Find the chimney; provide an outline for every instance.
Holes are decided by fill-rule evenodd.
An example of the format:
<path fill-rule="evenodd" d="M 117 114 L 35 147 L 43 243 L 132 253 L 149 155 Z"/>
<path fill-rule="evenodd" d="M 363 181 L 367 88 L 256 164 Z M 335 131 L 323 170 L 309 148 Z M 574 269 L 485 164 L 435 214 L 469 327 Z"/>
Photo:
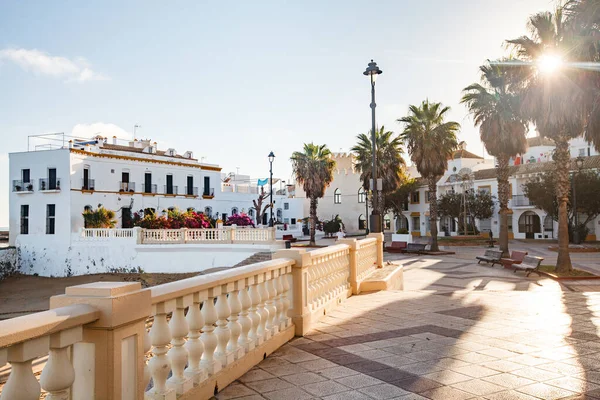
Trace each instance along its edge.
<path fill-rule="evenodd" d="M 71 140 L 69 140 L 68 144 L 68 148 L 71 149 L 73 148 L 73 141 Z"/>
<path fill-rule="evenodd" d="M 113 136 L 112 140 L 112 144 L 115 145 L 117 145 L 117 137 L 115 136 Z"/>

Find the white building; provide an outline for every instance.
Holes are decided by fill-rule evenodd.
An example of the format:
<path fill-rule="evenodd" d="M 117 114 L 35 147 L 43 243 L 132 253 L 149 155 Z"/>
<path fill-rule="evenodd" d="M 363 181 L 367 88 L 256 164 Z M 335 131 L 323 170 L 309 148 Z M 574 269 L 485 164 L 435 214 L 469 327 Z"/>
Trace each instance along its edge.
<path fill-rule="evenodd" d="M 522 185 L 537 174 L 548 170 L 554 145 L 550 140 L 538 137 L 528 138 L 528 148 L 527 152 L 511 161 L 511 174 L 509 180 L 511 187 L 511 198 L 509 205 L 512 214 L 509 220 L 509 237 L 514 238 L 556 238 L 558 226 L 545 212 L 534 207 L 523 193 Z M 339 214 L 345 224 L 347 232 L 356 232 L 364 229 L 368 214 L 367 205 L 359 173 L 355 170 L 352 155 L 345 153 L 335 153 L 336 168 L 332 184 L 327 188 L 324 198 L 319 200 L 318 213 L 320 219 L 328 219 Z M 468 173 L 472 178 L 471 189 L 487 191 L 498 197 L 495 163 L 493 159 L 485 159 L 467 151 L 464 142 L 461 147 L 448 162 L 448 169 L 438 182 L 438 195 L 451 190 L 462 192 L 461 183 L 453 177 L 458 173 Z M 429 218 L 428 187 L 423 181 L 418 190 L 412 193 L 402 215 L 397 218 L 390 214 L 384 216 L 385 232 L 394 232 L 404 227 L 414 236 L 428 236 L 430 229 Z M 584 169 L 600 169 L 600 154 L 581 138 L 571 140 L 571 154 L 573 158 L 581 156 L 585 157 Z M 497 205 L 494 215 L 488 220 L 479 220 L 475 221 L 479 230 L 483 232 L 491 231 L 496 238 L 499 233 L 499 221 Z M 445 227 L 450 235 L 457 235 L 457 224 L 450 218 L 442 218 L 438 223 L 438 232 L 443 236 Z M 600 217 L 587 224 L 590 231 L 587 240 L 595 240 L 600 234 Z M 412 178 L 420 178 L 415 168 L 410 166 L 408 173 Z"/>

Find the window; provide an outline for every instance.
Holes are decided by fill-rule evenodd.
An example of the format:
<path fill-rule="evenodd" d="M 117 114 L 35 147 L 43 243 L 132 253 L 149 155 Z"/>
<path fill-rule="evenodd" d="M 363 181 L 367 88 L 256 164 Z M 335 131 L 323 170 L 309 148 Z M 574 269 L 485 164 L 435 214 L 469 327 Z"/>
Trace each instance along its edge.
<path fill-rule="evenodd" d="M 334 204 L 341 204 L 341 192 L 339 188 L 334 190 Z"/>
<path fill-rule="evenodd" d="M 231 211 L 232 216 L 233 215 L 237 215 L 238 213 L 238 209 L 237 207 L 233 207 Z"/>
<path fill-rule="evenodd" d="M 365 216 L 361 214 L 358 219 L 358 229 L 361 230 L 366 229 L 366 220 Z"/>
<path fill-rule="evenodd" d="M 57 181 L 56 168 L 49 168 L 48 171 L 48 190 L 56 190 L 57 188 Z"/>
<path fill-rule="evenodd" d="M 418 191 L 416 191 L 411 193 L 411 204 L 419 204 L 420 202 L 420 192 Z"/>
<path fill-rule="evenodd" d="M 430 201 L 430 193 L 429 191 L 425 191 L 425 203 L 429 203 Z"/>
<path fill-rule="evenodd" d="M 91 189 L 90 188 L 90 181 L 89 177 L 90 175 L 90 171 L 89 166 L 85 166 L 83 170 L 83 176 L 82 189 L 87 190 Z"/>
<path fill-rule="evenodd" d="M 55 205 L 53 204 L 49 204 L 47 205 L 46 216 L 46 234 L 55 234 Z"/>
<path fill-rule="evenodd" d="M 358 203 L 365 203 L 366 199 L 366 193 L 364 189 L 364 188 L 360 187 L 358 191 Z"/>
<path fill-rule="evenodd" d="M 425 216 L 425 222 L 426 232 L 430 232 L 431 225 L 430 222 L 431 221 L 429 216 Z"/>
<path fill-rule="evenodd" d="M 509 183 L 509 189 L 508 198 L 511 199 L 512 199 L 513 195 L 513 187 L 512 183 Z"/>
<path fill-rule="evenodd" d="M 144 186 L 144 192 L 147 193 L 152 193 L 152 174 L 148 172 L 145 173 Z"/>
<path fill-rule="evenodd" d="M 251 207 L 248 211 L 248 217 L 249 215 L 252 219 L 254 216 L 254 209 L 252 208 Z"/>
<path fill-rule="evenodd" d="M 209 217 L 212 217 L 212 208 L 208 206 L 204 208 L 204 214 Z"/>
<path fill-rule="evenodd" d="M 21 205 L 20 222 L 20 233 L 23 234 L 28 234 L 29 229 L 29 205 Z"/>
<path fill-rule="evenodd" d="M 192 196 L 190 195 L 194 195 L 193 178 L 193 176 L 189 176 L 188 175 L 187 180 L 186 194 Z"/>
<path fill-rule="evenodd" d="M 174 194 L 173 179 L 173 175 L 169 174 L 167 175 L 166 176 L 166 188 L 165 193 L 168 194 Z"/>
<path fill-rule="evenodd" d="M 222 221 L 226 221 L 228 216 L 228 215 L 227 213 L 223 213 L 221 219 Z"/>
<path fill-rule="evenodd" d="M 276 219 L 277 221 L 281 221 L 283 217 L 283 212 L 281 208 L 278 208 L 276 212 Z"/>
<path fill-rule="evenodd" d="M 289 203 L 285 202 L 284 205 L 284 210 L 289 210 Z"/>
<path fill-rule="evenodd" d="M 296 218 L 291 218 L 291 224 L 294 225 L 296 224 Z"/>
<path fill-rule="evenodd" d="M 384 230 L 390 230 L 391 228 L 391 220 L 388 214 L 384 218 Z"/>
<path fill-rule="evenodd" d="M 210 177 L 206 176 L 205 178 L 204 176 L 204 182 L 203 195 L 207 196 L 211 195 L 210 190 Z"/>
<path fill-rule="evenodd" d="M 577 154 L 581 157 L 586 156 L 586 149 L 584 148 L 580 148 L 579 150 L 579 154 Z"/>
<path fill-rule="evenodd" d="M 31 182 L 30 181 L 30 169 L 22 169 L 22 180 L 23 184 Z"/>
<path fill-rule="evenodd" d="M 412 219 L 412 231 L 420 231 L 420 216 L 413 216 Z"/>

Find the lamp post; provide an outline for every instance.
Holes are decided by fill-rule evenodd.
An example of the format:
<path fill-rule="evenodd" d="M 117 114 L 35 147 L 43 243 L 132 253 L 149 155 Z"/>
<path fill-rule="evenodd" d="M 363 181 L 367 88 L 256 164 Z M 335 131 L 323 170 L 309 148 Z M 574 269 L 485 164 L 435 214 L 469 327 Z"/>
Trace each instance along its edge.
<path fill-rule="evenodd" d="M 372 59 L 363 74 L 370 77 L 371 87 L 371 103 L 370 103 L 372 118 L 371 138 L 372 142 L 372 178 L 371 182 L 372 200 L 373 203 L 370 224 L 370 232 L 377 233 L 381 232 L 381 220 L 378 209 L 378 205 L 379 201 L 377 189 L 378 184 L 377 177 L 376 132 L 375 111 L 376 107 L 375 98 L 375 82 L 378 75 L 382 73 L 382 71 Z"/>
<path fill-rule="evenodd" d="M 270 187 L 270 216 L 269 227 L 273 227 L 273 184 L 272 186 L 273 172 L 272 167 L 275 156 L 273 152 L 271 151 L 268 156 L 269 161 L 270 165 L 270 181 L 269 179 Z"/>
<path fill-rule="evenodd" d="M 576 158 L 576 163 L 577 171 L 573 175 L 573 203 L 574 223 L 573 240 L 575 244 L 580 244 L 579 231 L 579 226 L 577 207 L 576 188 L 576 184 L 575 180 L 582 168 L 584 162 L 584 158 L 580 156 Z"/>

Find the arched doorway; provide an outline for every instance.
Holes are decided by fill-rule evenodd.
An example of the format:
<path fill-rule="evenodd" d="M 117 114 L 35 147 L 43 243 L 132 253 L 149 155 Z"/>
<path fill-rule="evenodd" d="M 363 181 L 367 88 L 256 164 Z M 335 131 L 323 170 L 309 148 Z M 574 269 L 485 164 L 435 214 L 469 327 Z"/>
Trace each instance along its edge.
<path fill-rule="evenodd" d="M 518 228 L 520 233 L 525 233 L 525 237 L 528 239 L 532 239 L 535 238 L 535 233 L 541 233 L 541 229 L 540 218 L 537 214 L 531 211 L 527 211 L 519 217 Z"/>
<path fill-rule="evenodd" d="M 403 230 L 409 231 L 408 219 L 402 214 L 398 214 L 396 220 L 396 231 Z"/>
<path fill-rule="evenodd" d="M 362 213 L 358 218 L 358 229 L 361 230 L 365 230 L 366 228 L 366 219 L 364 215 Z"/>
<path fill-rule="evenodd" d="M 554 221 L 550 215 L 546 215 L 544 218 L 543 227 L 544 225 L 544 236 L 549 236 L 550 238 L 554 238 L 554 234 L 553 230 L 554 225 Z"/>

